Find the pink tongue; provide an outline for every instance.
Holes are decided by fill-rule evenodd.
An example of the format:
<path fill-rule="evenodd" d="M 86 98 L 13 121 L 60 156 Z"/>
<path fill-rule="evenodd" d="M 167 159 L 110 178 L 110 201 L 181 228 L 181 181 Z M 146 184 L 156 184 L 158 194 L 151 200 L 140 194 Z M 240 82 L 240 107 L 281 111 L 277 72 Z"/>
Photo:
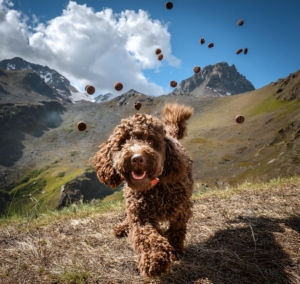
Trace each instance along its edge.
<path fill-rule="evenodd" d="M 151 185 L 154 186 L 159 182 L 159 179 L 157 178 L 151 181 Z"/>
<path fill-rule="evenodd" d="M 140 175 L 136 174 L 133 170 L 132 172 L 132 175 L 134 179 L 143 179 L 145 177 L 146 173 L 144 170 L 144 173 Z"/>

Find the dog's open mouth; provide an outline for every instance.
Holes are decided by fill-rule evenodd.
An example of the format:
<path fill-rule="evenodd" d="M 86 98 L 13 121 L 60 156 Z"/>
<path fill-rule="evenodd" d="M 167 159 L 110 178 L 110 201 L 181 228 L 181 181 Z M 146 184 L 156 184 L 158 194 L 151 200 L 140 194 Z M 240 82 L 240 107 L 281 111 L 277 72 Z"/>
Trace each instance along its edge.
<path fill-rule="evenodd" d="M 142 172 L 143 173 L 139 172 L 139 173 L 132 171 L 132 177 L 135 179 L 141 180 L 142 179 L 146 176 L 146 171 Z"/>

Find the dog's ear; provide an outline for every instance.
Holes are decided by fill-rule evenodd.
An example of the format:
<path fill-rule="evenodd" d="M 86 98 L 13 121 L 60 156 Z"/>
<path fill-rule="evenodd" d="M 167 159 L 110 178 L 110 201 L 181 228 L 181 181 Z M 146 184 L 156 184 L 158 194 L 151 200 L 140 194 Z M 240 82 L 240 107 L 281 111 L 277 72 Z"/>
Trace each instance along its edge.
<path fill-rule="evenodd" d="M 164 138 L 165 144 L 165 153 L 166 157 L 165 159 L 163 172 L 159 179 L 163 182 L 172 183 L 173 183 L 179 180 L 185 172 L 187 168 L 187 165 L 181 150 L 179 145 L 176 145 L 172 140 L 167 137 Z"/>
<path fill-rule="evenodd" d="M 93 162 L 92 162 L 95 170 L 97 174 L 99 180 L 106 185 L 107 185 L 112 188 L 115 188 L 122 183 L 123 180 L 116 170 L 113 166 L 113 163 L 111 155 L 111 151 L 115 147 L 114 142 L 116 141 L 114 141 L 111 136 L 110 139 L 106 142 L 101 145 L 100 146 L 100 150 L 94 155 Z"/>

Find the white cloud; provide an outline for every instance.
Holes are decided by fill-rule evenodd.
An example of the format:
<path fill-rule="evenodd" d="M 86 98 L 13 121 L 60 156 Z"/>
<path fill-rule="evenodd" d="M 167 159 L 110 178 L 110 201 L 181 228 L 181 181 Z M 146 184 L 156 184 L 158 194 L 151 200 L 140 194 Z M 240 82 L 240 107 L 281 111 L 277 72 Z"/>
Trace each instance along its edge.
<path fill-rule="evenodd" d="M 113 88 L 114 83 L 118 81 L 123 83 L 125 91 L 132 88 L 146 94 L 159 95 L 164 93 L 163 88 L 148 80 L 143 74 L 143 70 L 148 69 L 157 70 L 163 62 L 157 60 L 155 49 L 160 46 L 164 55 L 164 62 L 176 67 L 180 66 L 180 60 L 172 55 L 168 27 L 157 20 L 151 19 L 149 14 L 141 9 L 137 12 L 127 10 L 117 14 L 108 8 L 98 12 L 89 7 L 70 1 L 61 15 L 45 23 L 37 23 L 37 17 L 33 15 L 30 26 L 28 17 L 11 8 L 12 2 L 0 0 L 0 35 L 1 41 L 0 60 L 11 58 L 17 56 L 21 57 L 31 62 L 49 66 L 68 78 L 74 86 L 83 90 L 87 83 L 96 87 L 97 93 L 116 92 Z"/>

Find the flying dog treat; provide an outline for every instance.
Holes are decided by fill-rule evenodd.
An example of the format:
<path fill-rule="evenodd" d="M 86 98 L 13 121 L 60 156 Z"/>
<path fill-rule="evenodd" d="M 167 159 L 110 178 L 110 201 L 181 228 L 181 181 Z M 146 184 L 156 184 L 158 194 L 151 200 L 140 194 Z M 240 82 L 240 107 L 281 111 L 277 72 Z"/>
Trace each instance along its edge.
<path fill-rule="evenodd" d="M 236 52 L 236 54 L 240 54 L 243 50 L 244 49 L 238 49 Z"/>
<path fill-rule="evenodd" d="M 87 86 L 86 87 L 86 91 L 89 95 L 93 95 L 95 92 L 95 88 L 93 86 L 89 85 Z"/>
<path fill-rule="evenodd" d="M 134 106 L 136 110 L 139 110 L 141 108 L 142 104 L 139 102 L 135 102 Z"/>
<path fill-rule="evenodd" d="M 245 120 L 244 116 L 240 115 L 237 115 L 235 119 L 237 123 L 241 124 L 241 122 L 242 124 Z"/>
<path fill-rule="evenodd" d="M 115 90 L 120 91 L 123 89 L 123 86 L 121 82 L 117 82 L 117 84 L 116 82 L 114 86 Z"/>
<path fill-rule="evenodd" d="M 193 69 L 194 73 L 199 73 L 201 69 L 199 66 L 195 66 Z"/>
<path fill-rule="evenodd" d="M 163 58 L 163 54 L 161 52 L 158 56 L 158 60 L 160 60 L 160 62 Z"/>
<path fill-rule="evenodd" d="M 155 52 L 157 56 L 158 55 L 161 53 L 161 49 L 159 48 L 157 48 Z"/>
<path fill-rule="evenodd" d="M 204 44 L 205 43 L 205 39 L 203 38 L 201 38 L 200 41 L 201 44 Z"/>
<path fill-rule="evenodd" d="M 172 9 L 173 7 L 173 3 L 171 2 L 167 2 L 166 5 L 167 10 L 168 9 Z"/>
<path fill-rule="evenodd" d="M 214 44 L 213 43 L 209 43 L 208 46 L 210 48 L 214 47 Z"/>
<path fill-rule="evenodd" d="M 244 24 L 244 20 L 240 19 L 237 23 L 237 25 L 242 26 Z"/>
<path fill-rule="evenodd" d="M 177 86 L 177 82 L 173 80 L 170 82 L 170 86 L 174 88 Z"/>
<path fill-rule="evenodd" d="M 80 121 L 77 125 L 78 130 L 81 131 L 85 131 L 86 129 L 86 124 L 85 123 L 81 121 L 81 123 Z"/>
<path fill-rule="evenodd" d="M 247 54 L 248 52 L 248 48 L 245 48 L 244 50 L 244 54 Z"/>

